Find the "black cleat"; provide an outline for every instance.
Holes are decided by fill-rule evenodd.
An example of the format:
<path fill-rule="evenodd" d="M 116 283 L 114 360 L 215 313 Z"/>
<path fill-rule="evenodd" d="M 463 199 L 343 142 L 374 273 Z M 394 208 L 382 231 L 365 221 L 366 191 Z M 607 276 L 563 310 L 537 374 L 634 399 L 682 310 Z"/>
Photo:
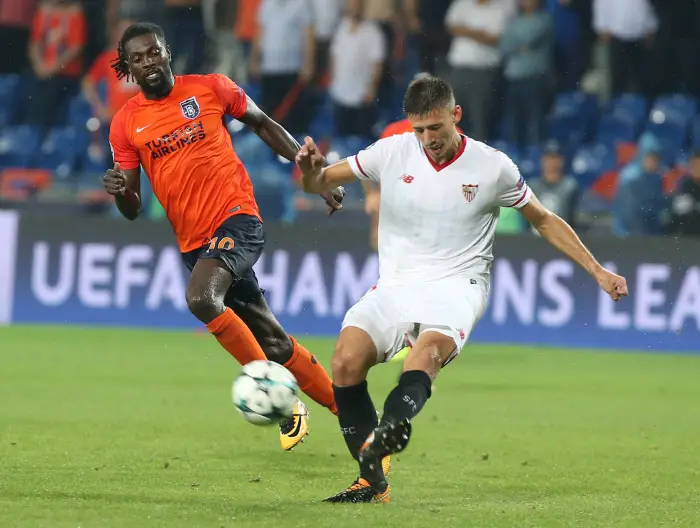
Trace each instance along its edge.
<path fill-rule="evenodd" d="M 359 478 L 353 484 L 346 489 L 335 495 L 324 499 L 323 502 L 334 503 L 388 503 L 390 498 L 390 486 L 384 481 L 385 487 L 384 491 L 380 491 L 374 487 L 364 478 Z"/>
<path fill-rule="evenodd" d="M 365 460 L 380 459 L 386 456 L 403 451 L 406 447 L 410 438 L 412 427 L 408 419 L 402 419 L 398 423 L 386 422 L 382 422 L 368 437 L 360 449 L 359 462 L 361 463 Z"/>

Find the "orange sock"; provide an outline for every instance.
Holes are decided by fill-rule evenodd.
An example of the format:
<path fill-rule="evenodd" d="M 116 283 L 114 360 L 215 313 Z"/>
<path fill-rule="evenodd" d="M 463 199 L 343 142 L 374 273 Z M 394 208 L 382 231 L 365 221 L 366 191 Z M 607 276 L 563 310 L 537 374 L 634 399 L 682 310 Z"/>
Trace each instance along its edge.
<path fill-rule="evenodd" d="M 231 354 L 242 366 L 254 360 L 265 360 L 266 356 L 251 331 L 245 324 L 229 307 L 224 312 L 206 325 L 210 333 L 214 335 L 224 349 Z"/>
<path fill-rule="evenodd" d="M 289 361 L 284 365 L 296 378 L 301 390 L 317 403 L 329 409 L 332 413 L 337 415 L 337 410 L 334 397 L 332 382 L 324 368 L 311 353 L 290 336 L 293 346 L 293 354 Z"/>

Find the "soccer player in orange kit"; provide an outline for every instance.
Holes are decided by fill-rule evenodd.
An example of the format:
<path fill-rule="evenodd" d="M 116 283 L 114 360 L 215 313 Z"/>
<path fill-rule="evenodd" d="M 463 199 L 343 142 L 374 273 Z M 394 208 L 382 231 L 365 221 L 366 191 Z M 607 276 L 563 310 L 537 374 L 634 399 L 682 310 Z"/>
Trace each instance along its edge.
<path fill-rule="evenodd" d="M 233 149 L 231 139 L 224 122 L 224 115 L 228 114 L 251 127 L 275 152 L 293 162 L 300 147 L 296 140 L 258 108 L 242 89 L 227 77 L 219 74 L 173 76 L 171 69 L 171 55 L 161 27 L 148 23 L 137 23 L 126 29 L 118 45 L 118 57 L 112 65 L 119 79 L 130 76 L 142 89 L 113 118 L 109 133 L 115 168 L 106 171 L 103 181 L 106 191 L 115 197 L 116 206 L 127 219 L 134 220 L 140 212 L 140 166 L 145 170 L 175 232 L 185 265 L 191 273 L 186 290 L 186 300 L 190 310 L 241 365 L 254 360 L 267 359 L 282 364 L 294 374 L 302 391 L 319 404 L 336 413 L 332 384 L 326 371 L 313 355 L 285 332 L 268 307 L 253 270 L 265 244 L 264 229 L 248 173 Z M 292 450 L 308 433 L 308 410 L 299 400 L 292 418 L 280 424 L 282 448 Z M 341 208 L 344 190 L 340 187 L 324 196 L 332 212 Z"/>

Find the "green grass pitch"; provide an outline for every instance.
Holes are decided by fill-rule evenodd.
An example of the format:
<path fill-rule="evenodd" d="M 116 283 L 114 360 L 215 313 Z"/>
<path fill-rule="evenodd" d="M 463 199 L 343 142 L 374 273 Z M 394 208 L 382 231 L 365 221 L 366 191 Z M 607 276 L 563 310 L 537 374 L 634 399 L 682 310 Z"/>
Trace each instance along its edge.
<path fill-rule="evenodd" d="M 347 486 L 357 476 L 333 416 L 311 402 L 311 433 L 307 442 L 291 454 L 280 450 L 277 429 L 250 425 L 237 415 L 230 398 L 230 387 L 239 366 L 207 334 L 51 327 L 0 327 L 0 527 L 59 528 L 297 526 L 518 527 L 700 527 L 700 357 L 471 345 L 438 378 L 434 395 L 416 421 L 410 447 L 394 461 L 392 502 L 387 505 L 327 505 L 319 500 Z M 398 365 L 380 365 L 371 373 L 370 384 L 378 408 L 397 378 Z M 332 340 L 301 340 L 328 366 Z"/>

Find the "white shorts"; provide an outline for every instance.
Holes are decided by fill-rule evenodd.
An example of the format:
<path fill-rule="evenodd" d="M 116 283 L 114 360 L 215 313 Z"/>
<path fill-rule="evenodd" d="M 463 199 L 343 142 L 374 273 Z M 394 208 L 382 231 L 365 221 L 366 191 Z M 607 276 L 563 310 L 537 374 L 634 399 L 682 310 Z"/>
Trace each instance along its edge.
<path fill-rule="evenodd" d="M 416 286 L 376 286 L 366 293 L 346 314 L 341 327 L 357 327 L 368 333 L 376 346 L 378 363 L 389 361 L 394 355 L 407 346 L 412 347 L 423 332 L 430 331 L 437 332 L 452 338 L 455 343 L 455 351 L 444 364 L 454 359 L 465 345 L 473 328 L 484 312 L 487 303 L 488 286 L 483 280 L 468 280 L 438 282 Z"/>

